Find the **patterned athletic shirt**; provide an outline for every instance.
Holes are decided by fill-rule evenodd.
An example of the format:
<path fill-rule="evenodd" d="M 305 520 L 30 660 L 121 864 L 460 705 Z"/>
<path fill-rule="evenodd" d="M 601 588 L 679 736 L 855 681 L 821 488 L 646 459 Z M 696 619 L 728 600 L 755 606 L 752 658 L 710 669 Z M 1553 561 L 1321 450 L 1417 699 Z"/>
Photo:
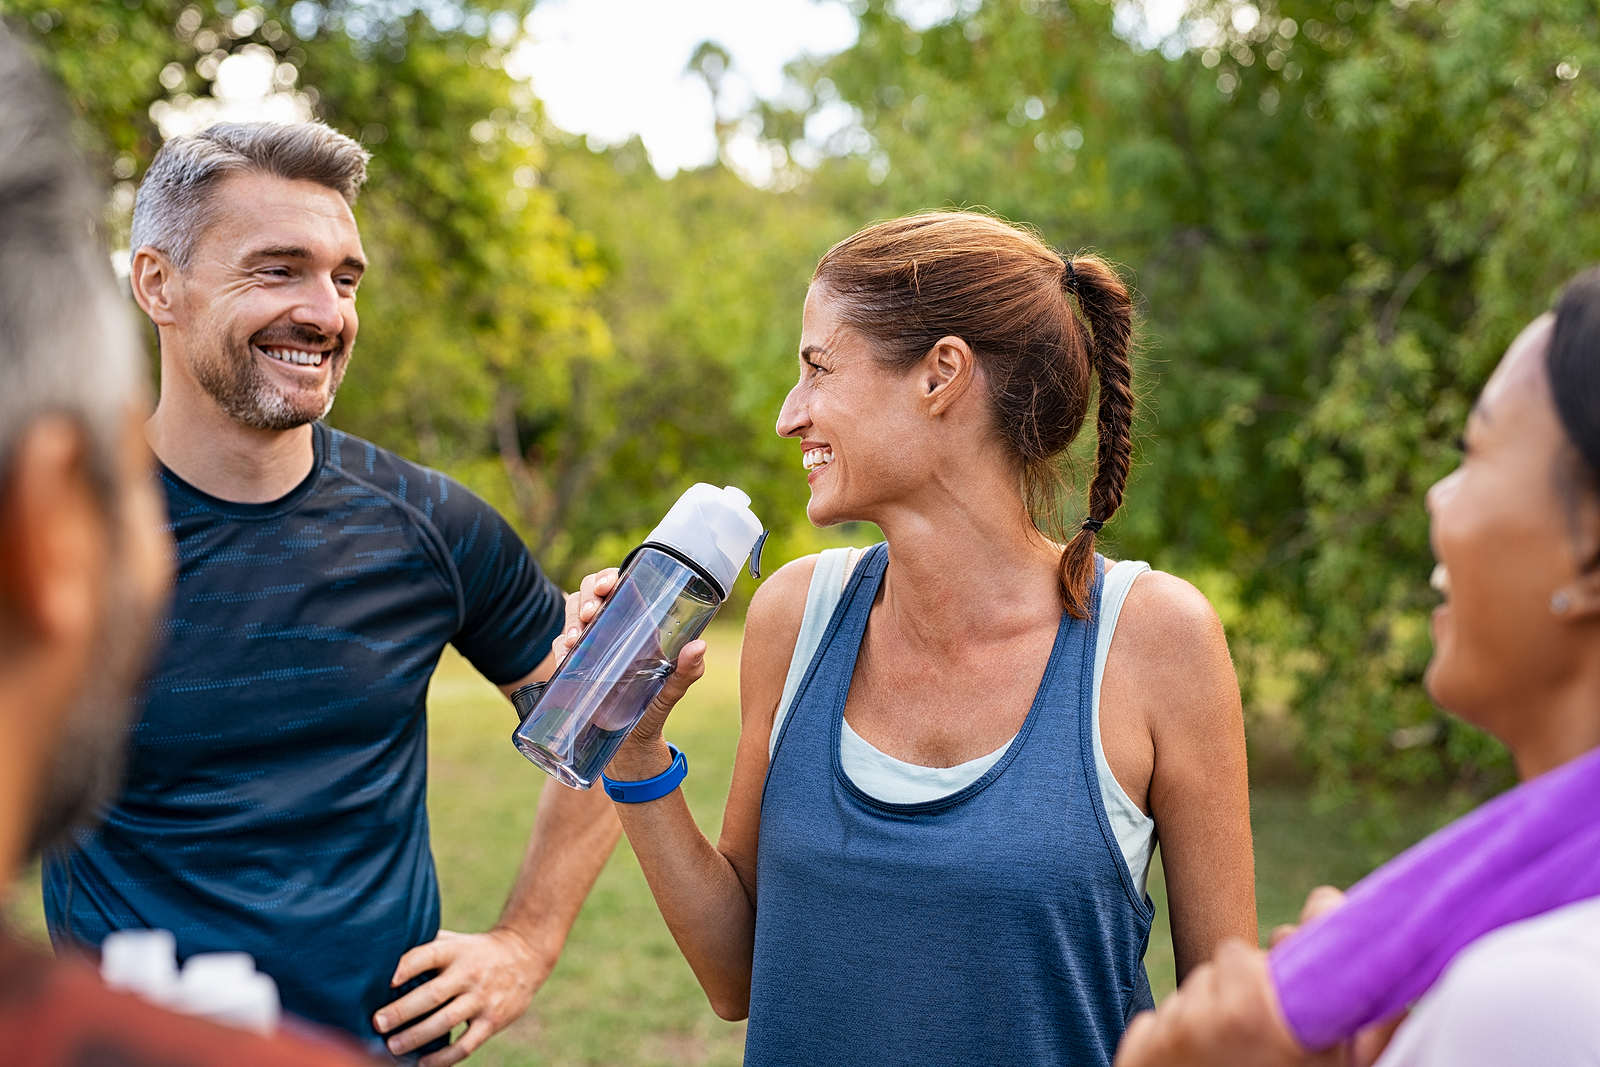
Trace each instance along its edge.
<path fill-rule="evenodd" d="M 397 995 L 388 982 L 402 953 L 436 936 L 440 908 L 426 812 L 426 692 L 439 656 L 448 642 L 496 685 L 523 679 L 546 657 L 563 621 L 563 599 L 511 528 L 488 504 L 443 475 L 317 423 L 313 471 L 279 501 L 251 506 L 216 500 L 162 469 L 178 563 L 176 590 L 159 659 L 141 697 L 143 714 L 132 729 L 127 784 L 99 832 L 81 835 L 75 852 L 46 858 L 44 897 L 53 941 L 96 947 L 112 929 L 160 927 L 175 932 L 180 953 L 247 950 L 278 983 L 286 1010 L 348 1031 L 381 1053 L 369 1018 Z"/>

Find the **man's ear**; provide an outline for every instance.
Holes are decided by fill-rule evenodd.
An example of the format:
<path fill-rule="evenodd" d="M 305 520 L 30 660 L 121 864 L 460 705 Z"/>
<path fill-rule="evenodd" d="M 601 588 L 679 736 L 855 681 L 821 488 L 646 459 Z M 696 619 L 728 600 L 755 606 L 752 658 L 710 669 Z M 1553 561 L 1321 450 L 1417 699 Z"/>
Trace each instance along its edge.
<path fill-rule="evenodd" d="M 165 254 L 149 246 L 144 246 L 134 254 L 130 276 L 130 284 L 133 296 L 141 309 L 158 327 L 176 325 L 174 306 L 176 299 L 177 270 Z"/>
<path fill-rule="evenodd" d="M 15 647 L 44 645 L 65 652 L 86 654 L 99 628 L 110 548 L 110 520 L 94 487 L 84 429 L 66 417 L 51 416 L 34 421 L 18 438 L 0 497 L 0 610 Z"/>
<path fill-rule="evenodd" d="M 968 391 L 977 373 L 977 360 L 969 345 L 959 337 L 946 336 L 934 344 L 922 361 L 918 376 L 922 391 L 929 403 L 929 413 L 936 416 L 944 414 Z"/>

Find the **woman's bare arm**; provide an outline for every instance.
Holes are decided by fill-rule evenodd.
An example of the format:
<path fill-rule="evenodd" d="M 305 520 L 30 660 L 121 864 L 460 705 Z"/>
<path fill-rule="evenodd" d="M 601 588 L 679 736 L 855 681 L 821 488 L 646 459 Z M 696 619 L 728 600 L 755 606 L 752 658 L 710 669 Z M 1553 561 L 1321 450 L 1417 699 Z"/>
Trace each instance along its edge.
<path fill-rule="evenodd" d="M 1253 945 L 1258 938 L 1245 743 L 1239 689 L 1220 621 L 1206 598 L 1188 582 L 1154 571 L 1139 578 L 1132 586 L 1117 627 L 1102 684 L 1102 739 L 1110 766 L 1129 796 L 1155 819 L 1166 883 L 1177 974 L 1180 981 L 1227 937 L 1241 937 Z"/>
<path fill-rule="evenodd" d="M 758 590 L 747 615 L 741 662 L 741 736 L 719 844 L 714 848 L 694 821 L 680 789 L 651 803 L 617 804 L 616 809 L 667 925 L 720 1018 L 743 1019 L 748 1013 L 753 960 L 756 859 L 761 794 L 768 762 L 767 748 L 778 703 L 800 625 L 815 557 L 780 567 Z M 669 711 L 703 672 L 703 642 L 685 648 L 678 670 L 606 770 L 615 780 L 640 780 L 664 772 L 672 762 L 661 733 Z"/>

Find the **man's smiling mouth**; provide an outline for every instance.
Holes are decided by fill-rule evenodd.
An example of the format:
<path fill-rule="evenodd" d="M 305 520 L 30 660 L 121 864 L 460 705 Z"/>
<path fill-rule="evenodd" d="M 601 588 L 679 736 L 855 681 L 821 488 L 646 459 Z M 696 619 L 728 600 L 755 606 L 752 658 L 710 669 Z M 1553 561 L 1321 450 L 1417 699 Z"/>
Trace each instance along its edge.
<path fill-rule="evenodd" d="M 256 345 L 257 350 L 269 358 L 281 362 L 301 366 L 320 367 L 327 357 L 331 356 L 332 352 L 307 351 L 302 349 Z"/>

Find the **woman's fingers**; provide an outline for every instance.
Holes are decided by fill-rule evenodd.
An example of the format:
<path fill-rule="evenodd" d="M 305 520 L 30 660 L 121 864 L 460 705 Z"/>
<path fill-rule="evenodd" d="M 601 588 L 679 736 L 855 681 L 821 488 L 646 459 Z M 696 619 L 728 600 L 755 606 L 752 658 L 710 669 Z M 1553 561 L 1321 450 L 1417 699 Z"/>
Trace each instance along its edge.
<path fill-rule="evenodd" d="M 662 689 L 652 701 L 641 720 L 640 725 L 647 737 L 659 734 L 668 715 L 694 682 L 704 675 L 705 667 L 705 653 L 707 646 L 705 640 L 696 640 L 685 646 L 681 652 L 674 670 L 668 677 Z"/>
<path fill-rule="evenodd" d="M 1309 893 L 1300 917 L 1300 924 L 1307 923 L 1342 906 L 1345 896 L 1344 892 L 1331 885 L 1322 885 L 1314 888 Z"/>

